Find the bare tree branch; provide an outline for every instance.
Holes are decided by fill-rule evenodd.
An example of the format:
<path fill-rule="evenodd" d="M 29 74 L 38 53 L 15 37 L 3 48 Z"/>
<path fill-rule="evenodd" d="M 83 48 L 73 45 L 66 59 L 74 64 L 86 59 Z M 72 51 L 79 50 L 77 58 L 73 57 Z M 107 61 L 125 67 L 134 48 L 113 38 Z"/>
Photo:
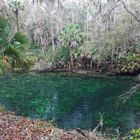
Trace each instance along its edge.
<path fill-rule="evenodd" d="M 128 9 L 124 1 L 122 0 L 119 1 L 123 4 L 123 6 L 128 13 L 134 18 L 135 18 L 135 20 L 139 23 L 140 23 L 140 19 L 133 13 Z"/>
<path fill-rule="evenodd" d="M 140 87 L 140 83 L 134 86 L 127 92 L 126 93 L 119 96 L 117 101 L 117 105 L 122 104 L 120 103 L 124 103 L 130 99 L 133 95 Z"/>

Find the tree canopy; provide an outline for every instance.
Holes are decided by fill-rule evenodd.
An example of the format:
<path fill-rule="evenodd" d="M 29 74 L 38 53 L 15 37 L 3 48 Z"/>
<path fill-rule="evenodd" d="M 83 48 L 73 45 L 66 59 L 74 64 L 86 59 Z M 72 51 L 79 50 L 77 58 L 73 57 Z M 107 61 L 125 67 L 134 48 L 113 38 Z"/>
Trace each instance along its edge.
<path fill-rule="evenodd" d="M 94 69 L 98 67 L 108 64 L 107 68 L 101 68 L 104 69 L 115 69 L 124 73 L 128 72 L 129 73 L 139 71 L 140 67 L 139 61 L 140 45 L 140 2 L 137 0 L 75 0 L 34 0 L 30 1 L 26 0 L 21 1 L 19 0 L 3 0 L 0 5 L 1 9 L 0 16 L 7 18 L 11 18 L 12 22 L 12 31 L 21 31 L 26 32 L 33 43 L 38 46 L 39 56 L 44 57 L 46 67 L 52 63 L 53 58 L 48 58 L 49 54 L 47 53 L 52 53 L 51 57 L 56 57 L 58 48 L 59 50 L 65 46 L 70 52 L 66 63 L 61 62 L 63 65 L 63 67 L 70 64 L 72 69 L 82 68 L 87 69 Z M 77 46 L 70 50 L 70 46 Z M 60 61 L 60 57 L 56 62 Z"/>

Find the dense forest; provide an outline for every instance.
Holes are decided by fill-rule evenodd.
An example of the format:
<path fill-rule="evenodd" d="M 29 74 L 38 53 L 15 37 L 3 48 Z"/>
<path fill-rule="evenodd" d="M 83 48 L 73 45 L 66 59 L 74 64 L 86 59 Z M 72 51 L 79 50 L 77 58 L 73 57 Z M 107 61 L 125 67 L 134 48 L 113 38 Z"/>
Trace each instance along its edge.
<path fill-rule="evenodd" d="M 38 70 L 52 70 L 56 69 L 71 70 L 86 70 L 96 72 L 106 72 L 128 74 L 133 74 L 139 72 L 140 68 L 140 51 L 139 53 L 140 47 L 140 12 L 139 10 L 140 4 L 139 0 L 89 0 L 65 1 L 55 0 L 45 1 L 41 0 L 25 1 L 14 1 L 1 1 L 1 9 L 0 14 L 2 18 L 0 26 L 2 27 L 5 26 L 1 32 L 4 35 L 2 39 L 7 40 L 10 42 L 10 46 L 22 45 L 26 46 L 26 54 L 28 57 L 28 59 L 34 60 L 34 67 L 31 69 Z M 13 41 L 9 41 L 12 37 L 14 41 L 16 40 L 16 44 L 13 44 Z M 24 39 L 22 37 L 23 33 L 27 35 Z M 14 47 L 11 51 L 17 51 Z M 7 21 L 4 26 L 4 20 Z M 13 37 L 16 33 L 16 38 Z"/>
<path fill-rule="evenodd" d="M 140 140 L 140 89 L 140 0 L 0 0 L 0 98 L 0 140 L 32 140 Z M 60 124 L 61 129 L 57 129 L 49 122 L 43 122 L 49 119 L 54 119 L 54 122 Z M 67 132 L 63 130 L 65 126 L 72 129 L 78 126 L 82 127 Z M 103 125 L 110 128 L 115 128 L 115 131 L 107 130 L 103 129 Z M 77 117 L 81 118 L 76 121 L 72 118 Z M 76 74 L 88 74 L 86 75 L 71 75 Z M 87 128 L 94 129 L 88 132 Z M 26 118 L 23 117 L 31 117 L 31 120 Z M 16 115 L 24 116 L 18 118 Z M 8 111 L 12 111 L 16 113 L 14 114 Z M 25 130 L 20 133 L 21 129 Z M 55 72 L 59 72 L 58 76 Z M 85 116 L 85 120 L 81 117 Z M 25 136 L 21 137 L 22 133 Z"/>

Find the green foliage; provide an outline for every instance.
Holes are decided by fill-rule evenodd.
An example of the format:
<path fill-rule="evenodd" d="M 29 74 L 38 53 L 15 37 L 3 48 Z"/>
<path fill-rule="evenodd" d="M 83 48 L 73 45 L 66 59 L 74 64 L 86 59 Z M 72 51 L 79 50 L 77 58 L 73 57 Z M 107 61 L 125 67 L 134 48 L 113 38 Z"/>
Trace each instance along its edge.
<path fill-rule="evenodd" d="M 17 0 L 10 0 L 9 5 L 13 10 L 15 13 L 17 9 L 20 10 L 24 10 L 24 6 L 22 5 L 21 1 Z"/>
<path fill-rule="evenodd" d="M 71 24 L 69 25 L 65 25 L 62 29 L 60 33 L 60 36 L 59 36 L 61 44 L 68 47 L 76 47 L 82 44 L 84 40 L 85 37 L 83 33 L 81 32 L 80 31 L 80 27 L 76 24 Z"/>
<path fill-rule="evenodd" d="M 31 42 L 30 50 L 32 51 L 41 49 L 41 46 L 35 43 L 36 42 Z"/>
<path fill-rule="evenodd" d="M 7 58 L 2 56 L 0 56 L 0 74 L 4 73 L 2 72 L 7 72 L 10 68 L 9 64 L 7 63 L 6 62 Z"/>
<path fill-rule="evenodd" d="M 140 55 L 136 53 L 132 53 L 130 52 L 119 56 L 118 61 L 118 67 L 119 71 L 123 72 L 124 73 L 131 73 L 136 72 L 140 70 Z"/>
<path fill-rule="evenodd" d="M 23 33 L 21 32 L 17 32 L 12 36 L 14 37 L 8 37 L 12 34 L 11 31 L 10 24 L 8 20 L 3 18 L 0 18 L 0 71 L 1 73 L 6 71 L 9 70 L 17 68 L 29 68 L 32 63 L 33 65 L 33 61 L 28 58 L 27 58 L 25 50 L 29 44 L 29 40 L 27 36 Z"/>
<path fill-rule="evenodd" d="M 52 47 L 49 47 L 49 48 L 46 55 L 46 59 L 54 65 L 56 65 L 60 60 L 62 64 L 63 62 L 63 64 L 67 62 L 70 56 L 70 52 L 68 48 L 63 46 L 59 46 L 61 47 L 56 48 L 55 52 L 56 53 L 52 52 Z"/>
<path fill-rule="evenodd" d="M 129 62 L 136 61 L 140 61 L 140 57 L 139 54 L 131 53 L 132 52 L 125 54 L 124 54 L 119 57 L 120 61 Z"/>
<path fill-rule="evenodd" d="M 7 23 L 7 20 L 1 17 L 0 18 L 0 48 L 4 47 L 3 46 L 3 45 L 7 45 L 9 43 L 7 43 L 9 39 L 9 33 L 11 29 L 11 27 L 9 23 L 8 21 Z"/>
<path fill-rule="evenodd" d="M 136 129 L 132 129 L 131 131 L 131 135 L 129 139 L 132 140 L 140 140 L 140 128 Z"/>
<path fill-rule="evenodd" d="M 64 63 L 66 63 L 68 60 L 70 56 L 70 53 L 68 48 L 61 46 L 63 47 L 59 47 L 56 51 L 55 58 L 54 59 L 56 63 L 58 60 L 59 60 Z"/>
<path fill-rule="evenodd" d="M 21 32 L 17 32 L 11 40 L 11 44 L 17 47 L 19 46 L 22 47 L 20 46 L 27 47 L 29 44 L 29 40 L 27 36 L 23 33 Z"/>

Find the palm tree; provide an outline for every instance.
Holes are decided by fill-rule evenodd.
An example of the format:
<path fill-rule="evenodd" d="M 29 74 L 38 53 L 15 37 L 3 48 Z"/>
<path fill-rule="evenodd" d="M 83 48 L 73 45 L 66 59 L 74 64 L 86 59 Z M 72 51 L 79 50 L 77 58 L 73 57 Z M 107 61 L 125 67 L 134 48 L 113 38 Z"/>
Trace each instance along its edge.
<path fill-rule="evenodd" d="M 26 51 L 27 47 L 29 44 L 29 40 L 27 36 L 23 33 L 21 32 L 17 32 L 13 35 L 11 35 L 11 26 L 7 19 L 1 18 L 0 16 L 0 73 L 6 72 L 8 70 L 23 69 L 27 69 L 31 66 L 33 62 L 30 58 L 26 56 Z"/>

